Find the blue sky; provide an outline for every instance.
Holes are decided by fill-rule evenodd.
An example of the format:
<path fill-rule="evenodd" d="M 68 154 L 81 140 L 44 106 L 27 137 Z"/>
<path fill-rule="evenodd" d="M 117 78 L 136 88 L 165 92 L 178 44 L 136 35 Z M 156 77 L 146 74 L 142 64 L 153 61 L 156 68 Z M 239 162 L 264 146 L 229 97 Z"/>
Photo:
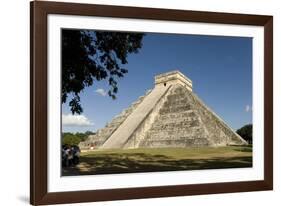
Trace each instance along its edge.
<path fill-rule="evenodd" d="M 248 123 L 252 123 L 252 38 L 242 37 L 209 36 L 195 35 L 154 34 L 145 34 L 143 41 L 143 45 L 138 54 L 130 54 L 128 57 L 128 63 L 125 67 L 129 72 L 122 78 L 118 79 L 118 89 L 117 99 L 113 100 L 107 95 L 103 96 L 103 91 L 107 91 L 109 87 L 106 81 L 98 82 L 91 87 L 85 89 L 81 94 L 81 99 L 84 112 L 81 116 L 73 118 L 67 104 L 62 104 L 62 111 L 64 122 L 63 127 L 63 131 L 75 132 L 94 131 L 105 126 L 112 118 L 126 108 L 140 96 L 145 94 L 147 90 L 153 88 L 155 75 L 177 69 L 193 81 L 193 91 L 218 115 L 233 129 L 237 129 Z"/>

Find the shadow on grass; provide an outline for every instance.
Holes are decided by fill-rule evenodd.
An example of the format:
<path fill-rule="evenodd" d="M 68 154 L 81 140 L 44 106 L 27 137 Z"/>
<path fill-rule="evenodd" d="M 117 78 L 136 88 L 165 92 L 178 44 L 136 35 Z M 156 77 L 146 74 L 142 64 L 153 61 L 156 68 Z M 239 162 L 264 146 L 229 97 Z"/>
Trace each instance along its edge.
<path fill-rule="evenodd" d="M 237 146 L 237 148 L 234 148 L 234 151 L 245 152 L 250 153 L 248 152 L 252 152 L 252 145 L 247 145 L 243 146 Z"/>
<path fill-rule="evenodd" d="M 244 157 L 246 156 L 238 157 L 226 157 L 206 159 L 174 159 L 168 156 L 162 155 L 152 155 L 143 153 L 125 154 L 121 154 L 112 153 L 108 154 L 97 154 L 93 156 L 87 156 L 81 157 L 81 162 L 77 166 L 68 168 L 63 168 L 62 175 L 70 176 L 71 175 L 82 175 L 105 174 L 132 173 L 139 172 L 154 172 L 165 171 L 188 170 L 213 169 L 232 168 L 237 168 L 252 167 L 252 157 Z"/>

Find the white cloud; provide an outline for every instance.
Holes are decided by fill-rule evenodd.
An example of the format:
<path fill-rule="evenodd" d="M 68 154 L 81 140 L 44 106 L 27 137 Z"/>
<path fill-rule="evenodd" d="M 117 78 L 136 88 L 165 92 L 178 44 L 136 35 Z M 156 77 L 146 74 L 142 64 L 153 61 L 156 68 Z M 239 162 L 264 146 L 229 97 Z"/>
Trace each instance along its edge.
<path fill-rule="evenodd" d="M 62 115 L 62 124 L 65 126 L 92 126 L 93 124 L 86 116 L 82 115 L 63 114 Z"/>
<path fill-rule="evenodd" d="M 95 91 L 95 92 L 103 96 L 106 96 L 107 94 L 107 93 L 104 89 L 100 88 L 96 90 Z"/>
<path fill-rule="evenodd" d="M 246 105 L 245 110 L 247 112 L 253 111 L 252 110 L 252 109 L 250 105 Z"/>

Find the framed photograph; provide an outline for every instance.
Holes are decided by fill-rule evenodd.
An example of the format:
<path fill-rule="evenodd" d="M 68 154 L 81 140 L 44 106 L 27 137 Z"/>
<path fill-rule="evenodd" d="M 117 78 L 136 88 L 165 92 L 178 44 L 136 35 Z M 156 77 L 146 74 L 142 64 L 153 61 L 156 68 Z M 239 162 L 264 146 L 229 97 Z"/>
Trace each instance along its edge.
<path fill-rule="evenodd" d="M 100 5 L 35 1 L 31 3 L 31 38 L 31 114 L 31 139 L 30 200 L 33 205 L 162 197 L 267 190 L 273 190 L 273 17 L 249 14 L 238 14 Z"/>

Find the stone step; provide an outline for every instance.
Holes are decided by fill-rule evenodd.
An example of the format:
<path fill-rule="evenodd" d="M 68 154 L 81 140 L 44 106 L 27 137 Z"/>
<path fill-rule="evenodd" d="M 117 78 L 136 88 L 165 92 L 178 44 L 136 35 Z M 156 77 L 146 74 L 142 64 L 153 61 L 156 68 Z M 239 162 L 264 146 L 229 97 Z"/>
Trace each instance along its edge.
<path fill-rule="evenodd" d="M 163 114 L 159 115 L 157 119 L 160 121 L 170 119 L 180 118 L 184 118 L 195 117 L 196 115 L 195 111 L 193 110 L 187 110 L 189 111 L 171 113 L 167 114 Z"/>
<path fill-rule="evenodd" d="M 190 107 L 193 105 L 187 102 L 181 103 L 180 102 L 176 103 L 170 102 L 168 101 L 164 103 L 166 104 L 163 105 L 163 109 L 177 108 L 181 107 L 190 106 Z"/>
<path fill-rule="evenodd" d="M 210 144 L 207 138 L 196 138 L 190 139 L 192 138 L 185 138 L 187 139 L 168 140 L 170 139 L 163 140 L 159 140 L 155 139 L 150 141 L 148 140 L 145 141 L 140 144 L 140 147 L 144 147 L 146 148 L 153 147 L 151 148 L 159 147 L 157 148 L 170 147 L 199 147 L 206 146 Z"/>
<path fill-rule="evenodd" d="M 161 130 L 161 129 L 178 128 L 185 128 L 186 130 L 186 127 L 195 127 L 200 125 L 200 122 L 198 118 L 197 117 L 192 120 L 194 121 L 173 121 L 165 123 L 162 121 L 157 121 L 152 125 L 151 129 L 156 129 Z"/>
<path fill-rule="evenodd" d="M 147 133 L 147 140 L 152 139 L 176 139 L 191 138 L 197 136 L 203 136 L 207 135 L 203 132 L 205 131 L 195 130 L 193 131 L 188 131 L 188 133 L 185 131 L 173 131 L 157 132 L 153 133 L 151 132 Z"/>
<path fill-rule="evenodd" d="M 200 136 L 204 136 L 205 134 L 205 133 L 202 129 L 198 127 L 198 128 L 186 130 L 183 129 L 179 130 L 180 129 L 168 130 L 162 131 L 150 130 L 147 134 L 147 139 L 159 138 L 163 138 L 178 137 L 185 137 Z"/>
<path fill-rule="evenodd" d="M 199 120 L 199 117 L 195 116 L 190 116 L 192 117 L 176 117 L 166 118 L 162 118 L 160 119 L 159 117 L 158 121 L 153 124 L 154 125 L 156 126 L 161 125 L 165 125 L 174 123 L 178 124 L 183 122 L 184 123 L 190 124 L 192 121 L 196 121 Z"/>
<path fill-rule="evenodd" d="M 191 106 L 192 105 L 180 105 L 182 106 L 178 106 L 172 107 L 174 106 L 169 107 L 165 107 L 161 109 L 159 113 L 161 114 L 159 115 L 164 114 L 171 113 L 175 113 L 183 111 L 187 111 L 192 109 Z"/>

